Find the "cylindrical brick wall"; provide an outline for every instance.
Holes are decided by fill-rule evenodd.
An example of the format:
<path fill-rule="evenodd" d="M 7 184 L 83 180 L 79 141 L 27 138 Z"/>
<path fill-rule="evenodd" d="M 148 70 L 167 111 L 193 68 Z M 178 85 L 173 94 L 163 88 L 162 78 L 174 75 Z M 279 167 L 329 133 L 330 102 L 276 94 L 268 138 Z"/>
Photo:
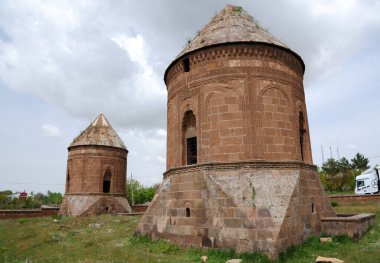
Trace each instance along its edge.
<path fill-rule="evenodd" d="M 301 161 L 312 164 L 309 130 L 303 84 L 304 65 L 300 57 L 293 52 L 287 49 L 268 44 L 250 43 L 232 43 L 203 48 L 195 51 L 176 59 L 168 68 L 165 75 L 165 80 L 168 91 L 167 137 L 167 169 L 188 165 L 185 157 L 190 147 L 185 129 L 189 126 L 185 117 L 191 112 L 195 117 L 196 125 L 196 144 L 197 163 L 214 162 L 229 162 L 255 160 L 280 161 Z"/>
<path fill-rule="evenodd" d="M 103 185 L 105 178 L 110 178 L 109 194 L 125 194 L 127 159 L 127 150 L 120 148 L 105 146 L 97 146 L 77 146 L 69 148 L 66 181 L 66 194 L 93 193 L 104 193 Z"/>

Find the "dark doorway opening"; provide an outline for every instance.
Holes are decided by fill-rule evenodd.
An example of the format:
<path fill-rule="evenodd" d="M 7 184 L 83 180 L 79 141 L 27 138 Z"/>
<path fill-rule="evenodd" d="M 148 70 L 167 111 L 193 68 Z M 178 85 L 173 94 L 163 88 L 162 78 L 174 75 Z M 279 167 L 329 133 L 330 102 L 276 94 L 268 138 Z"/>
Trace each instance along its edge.
<path fill-rule="evenodd" d="M 189 165 L 198 163 L 197 162 L 197 139 L 196 137 L 186 138 L 187 152 L 187 164 Z"/>
<path fill-rule="evenodd" d="M 185 113 L 182 125 L 182 159 L 183 165 L 189 165 L 196 164 L 197 162 L 197 137 L 196 122 L 196 118 L 192 111 L 191 110 L 186 112 Z"/>
<path fill-rule="evenodd" d="M 110 191 L 110 181 L 104 181 L 103 184 L 103 192 L 105 193 L 109 193 Z"/>
<path fill-rule="evenodd" d="M 105 173 L 104 175 L 103 184 L 103 193 L 110 193 L 111 187 L 111 172 L 109 168 L 108 168 Z"/>

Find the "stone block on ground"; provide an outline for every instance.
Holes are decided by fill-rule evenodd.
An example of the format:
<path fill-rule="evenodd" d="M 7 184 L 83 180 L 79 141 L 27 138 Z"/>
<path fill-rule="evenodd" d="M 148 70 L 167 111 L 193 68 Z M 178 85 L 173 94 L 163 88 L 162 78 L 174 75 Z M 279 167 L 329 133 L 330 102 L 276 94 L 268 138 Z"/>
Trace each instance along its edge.
<path fill-rule="evenodd" d="M 320 238 L 320 243 L 325 243 L 332 242 L 332 238 L 330 237 L 323 237 L 325 238 Z"/>
<path fill-rule="evenodd" d="M 329 258 L 318 256 L 316 260 L 316 263 L 344 263 L 344 261 L 336 258 Z"/>

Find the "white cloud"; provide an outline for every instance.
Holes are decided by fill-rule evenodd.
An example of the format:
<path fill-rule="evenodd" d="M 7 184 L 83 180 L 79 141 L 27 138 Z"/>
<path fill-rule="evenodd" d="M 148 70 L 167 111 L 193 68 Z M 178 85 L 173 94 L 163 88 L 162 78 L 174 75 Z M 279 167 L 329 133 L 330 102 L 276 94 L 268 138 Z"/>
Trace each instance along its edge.
<path fill-rule="evenodd" d="M 86 124 L 68 132 L 75 135 L 100 113 L 104 113 L 124 140 L 129 150 L 128 169 L 147 185 L 161 181 L 164 169 L 166 134 L 166 90 L 163 80 L 164 71 L 184 46 L 186 39 L 195 35 L 228 1 L 173 1 L 169 0 L 155 1 L 146 0 L 136 1 L 129 0 L 116 2 L 76 0 L 54 1 L 2 0 L 0 6 L 0 85 L 19 93 L 25 93 L 45 102 L 57 111 L 65 112 L 66 122 Z M 308 112 L 315 155 L 319 155 L 320 145 L 334 145 L 341 150 L 341 155 L 350 154 L 357 151 L 378 156 L 379 143 L 374 139 L 376 130 L 357 128 L 359 122 L 362 127 L 373 125 L 374 118 L 380 114 L 375 100 L 380 97 L 377 78 L 380 58 L 378 46 L 380 39 L 380 1 L 337 0 L 305 1 L 301 0 L 271 1 L 247 1 L 233 0 L 232 4 L 241 5 L 275 36 L 282 40 L 303 58 L 306 65 L 305 86 L 308 104 Z M 68 126 L 53 116 L 41 120 L 65 128 L 65 135 Z M 43 133 L 54 135 L 58 132 L 45 127 Z M 4 129 L 4 138 L 10 132 Z M 10 125 L 6 125 L 10 130 L 15 129 Z"/>
<path fill-rule="evenodd" d="M 54 2 L 21 2 L 7 1 L 3 4 L 7 7 L 9 14 L 1 17 L 0 26 L 11 41 L 0 41 L 0 78 L 10 88 L 31 94 L 44 100 L 70 113 L 72 116 L 90 118 L 101 112 L 115 120 L 116 125 L 131 128 L 142 127 L 150 129 L 164 127 L 164 116 L 166 92 L 162 80 L 152 69 L 148 62 L 149 48 L 145 43 L 141 35 L 135 37 L 127 30 L 120 34 L 119 28 L 113 26 L 111 17 L 117 10 L 104 14 L 98 12 L 109 7 L 99 3 L 70 1 L 65 4 Z M 112 39 L 115 35 L 125 41 L 125 46 L 121 46 Z"/>
<path fill-rule="evenodd" d="M 57 138 L 61 136 L 61 132 L 59 128 L 56 126 L 50 124 L 44 123 L 41 127 L 44 136 Z"/>

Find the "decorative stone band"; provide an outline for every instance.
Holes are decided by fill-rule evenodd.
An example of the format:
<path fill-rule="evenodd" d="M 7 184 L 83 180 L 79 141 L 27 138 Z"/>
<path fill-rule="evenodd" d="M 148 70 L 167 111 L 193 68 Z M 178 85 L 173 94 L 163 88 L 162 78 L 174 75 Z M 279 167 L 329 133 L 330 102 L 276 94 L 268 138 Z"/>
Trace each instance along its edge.
<path fill-rule="evenodd" d="M 182 79 L 173 83 L 168 89 L 168 97 L 170 101 L 174 96 L 190 89 L 199 89 L 203 85 L 210 83 L 221 82 L 227 82 L 228 79 L 245 79 L 247 76 L 247 71 L 254 78 L 266 77 L 281 82 L 291 85 L 304 95 L 304 91 L 302 85 L 302 79 L 282 71 L 274 69 L 262 67 L 237 67 L 233 68 L 224 68 L 212 70 L 205 72 L 188 76 L 186 79 Z M 200 92 L 197 90 L 192 91 L 192 95 L 198 94 Z"/>
<path fill-rule="evenodd" d="M 109 150 L 113 150 L 113 152 L 117 152 L 128 153 L 128 150 L 126 149 L 121 148 L 112 146 L 102 145 L 77 145 L 73 146 L 69 146 L 68 149 L 68 150 L 72 152 L 75 150 L 81 150 L 94 149 Z"/>
<path fill-rule="evenodd" d="M 121 193 L 89 193 L 85 192 L 87 193 L 65 193 L 65 196 L 112 196 L 121 197 L 125 197 L 125 194 Z"/>
<path fill-rule="evenodd" d="M 246 42 L 240 43 L 230 43 L 211 46 L 192 52 L 186 55 L 189 57 L 190 65 L 194 65 L 202 62 L 220 58 L 239 58 L 245 57 L 264 58 L 278 60 L 286 64 L 296 72 L 302 75 L 304 72 L 304 65 L 302 59 L 297 54 L 290 50 L 269 44 Z M 179 63 L 181 58 L 176 59 L 178 60 L 173 61 L 165 73 L 164 79 L 166 82 L 179 74 L 184 72 L 183 64 Z"/>
<path fill-rule="evenodd" d="M 205 163 L 174 168 L 168 170 L 163 174 L 165 179 L 166 178 L 173 175 L 192 172 L 203 171 L 219 171 L 243 169 L 267 169 L 290 170 L 303 170 L 316 171 L 317 167 L 316 166 L 297 161 L 264 161 L 258 160 L 256 161 L 248 161 L 225 163 Z"/>

